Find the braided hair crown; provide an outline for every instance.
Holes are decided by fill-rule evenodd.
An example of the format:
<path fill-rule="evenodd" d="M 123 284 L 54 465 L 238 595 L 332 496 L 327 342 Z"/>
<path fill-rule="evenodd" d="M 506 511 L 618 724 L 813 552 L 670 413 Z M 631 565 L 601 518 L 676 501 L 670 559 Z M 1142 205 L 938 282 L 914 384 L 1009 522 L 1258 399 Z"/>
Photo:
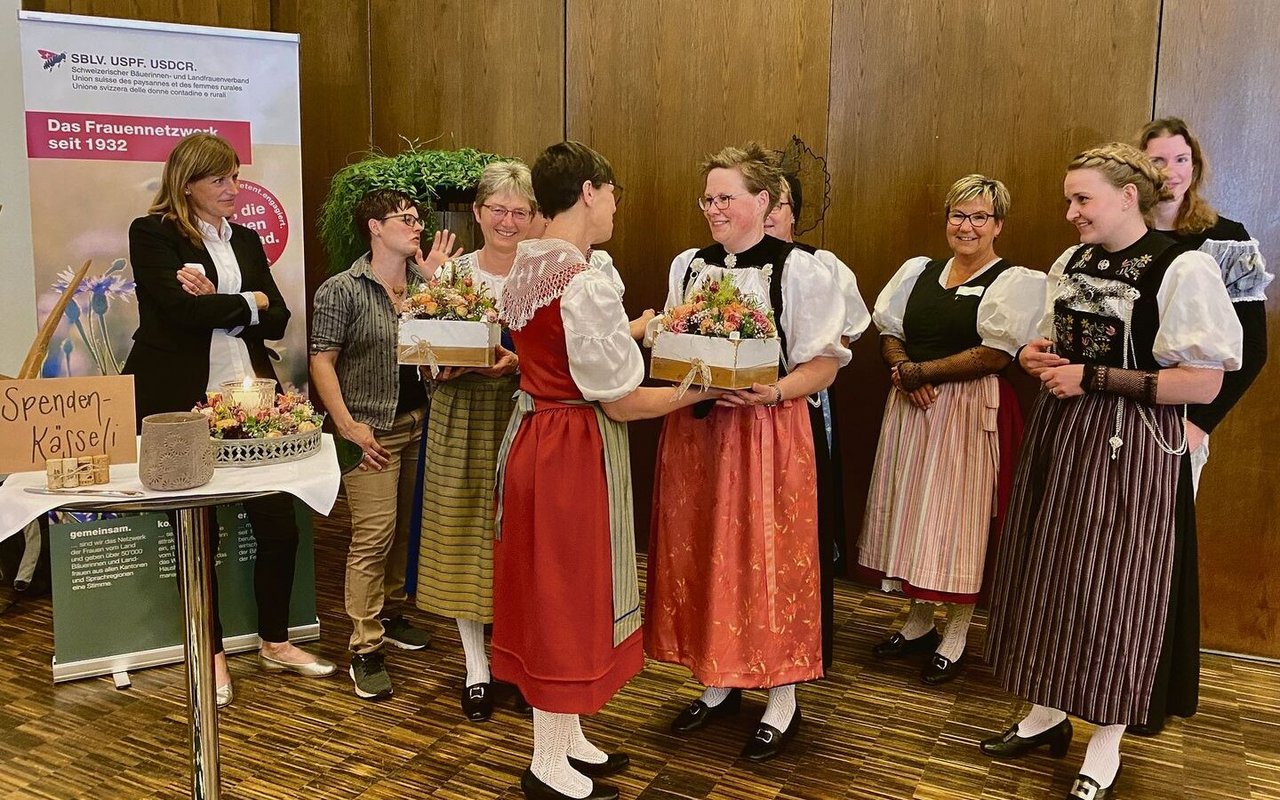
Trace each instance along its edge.
<path fill-rule="evenodd" d="M 1109 183 L 1118 189 L 1132 183 L 1137 190 L 1139 210 L 1146 216 L 1158 202 L 1173 199 L 1173 195 L 1165 186 L 1166 175 L 1163 169 L 1157 166 L 1142 150 L 1124 142 L 1112 142 L 1082 151 L 1068 164 L 1068 171 L 1080 169 L 1095 169 L 1105 177 Z"/>

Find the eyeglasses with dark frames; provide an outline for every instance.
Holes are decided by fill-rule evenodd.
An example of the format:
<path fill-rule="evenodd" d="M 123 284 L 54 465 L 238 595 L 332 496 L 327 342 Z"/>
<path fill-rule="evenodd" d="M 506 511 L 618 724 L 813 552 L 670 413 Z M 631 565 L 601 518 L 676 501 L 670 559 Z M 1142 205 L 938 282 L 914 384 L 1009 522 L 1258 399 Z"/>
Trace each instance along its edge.
<path fill-rule="evenodd" d="M 988 221 L 995 216 L 986 212 L 976 212 L 971 214 L 967 214 L 956 211 L 951 211 L 947 216 L 947 220 L 950 225 L 959 228 L 967 219 L 973 228 L 978 229 L 986 225 Z"/>
<path fill-rule="evenodd" d="M 425 229 L 425 222 L 418 216 L 406 213 L 392 214 L 379 219 L 384 222 L 393 219 L 398 219 L 409 228 L 421 228 Z"/>

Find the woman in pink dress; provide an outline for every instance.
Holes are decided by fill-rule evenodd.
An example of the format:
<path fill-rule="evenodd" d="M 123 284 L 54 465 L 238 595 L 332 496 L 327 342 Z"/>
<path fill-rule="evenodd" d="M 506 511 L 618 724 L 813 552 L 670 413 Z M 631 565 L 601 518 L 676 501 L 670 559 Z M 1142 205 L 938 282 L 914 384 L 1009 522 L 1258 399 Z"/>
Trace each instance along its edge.
<path fill-rule="evenodd" d="M 660 440 L 648 572 L 646 649 L 654 659 L 686 665 L 707 689 L 672 724 L 677 733 L 702 729 L 711 718 L 738 710 L 741 688 L 769 688 L 769 705 L 742 755 L 760 762 L 778 755 L 798 729 L 800 718 L 794 684 L 823 677 L 822 628 L 815 449 L 809 398 L 828 386 L 851 355 L 840 339 L 845 327 L 845 306 L 835 272 L 813 255 L 764 232 L 765 219 L 781 197 L 783 177 L 771 153 L 756 145 L 725 149 L 702 165 L 707 184 L 698 201 L 716 244 L 680 254 L 672 264 L 666 308 L 673 308 L 706 283 L 731 273 L 737 286 L 775 314 L 782 346 L 781 379 L 724 396 L 716 407 L 668 415 Z"/>
<path fill-rule="evenodd" d="M 550 220 L 543 240 L 521 242 L 502 296 L 501 309 L 520 355 L 520 392 L 499 456 L 498 521 L 494 550 L 493 676 L 518 686 L 534 710 L 534 755 L 520 785 L 529 798 L 617 798 L 617 788 L 591 781 L 628 766 L 626 754 L 606 755 L 584 738 L 578 715 L 595 713 L 643 666 L 626 421 L 661 416 L 717 394 L 690 393 L 678 398 L 676 388 L 640 388 L 645 369 L 617 288 L 607 275 L 589 264 L 589 247 L 610 239 L 619 191 L 607 160 L 581 143 L 565 142 L 549 147 L 532 166 L 532 181 L 539 208 Z"/>

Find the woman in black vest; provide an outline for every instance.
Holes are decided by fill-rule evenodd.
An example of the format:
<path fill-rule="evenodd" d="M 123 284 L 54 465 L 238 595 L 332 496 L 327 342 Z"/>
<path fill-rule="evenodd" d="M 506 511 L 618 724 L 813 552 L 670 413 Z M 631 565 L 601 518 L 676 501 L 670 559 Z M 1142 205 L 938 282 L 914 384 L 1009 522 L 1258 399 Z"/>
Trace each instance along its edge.
<path fill-rule="evenodd" d="M 1043 303 L 1044 275 L 1000 260 L 994 248 L 1010 206 L 1009 192 L 1000 181 L 972 174 L 952 185 L 945 202 L 947 240 L 954 254 L 950 259 L 911 258 L 901 267 L 876 300 L 873 318 L 881 333 L 882 354 L 894 387 L 887 400 L 859 548 L 858 563 L 879 574 L 884 591 L 900 591 L 912 601 L 903 627 L 873 649 L 875 657 L 885 659 L 933 652 L 920 677 L 928 685 L 951 681 L 959 670 L 972 614 L 982 586 L 1001 461 L 1000 417 L 1006 429 L 1021 430 L 1021 419 L 1011 389 L 996 375 L 1009 364 L 1020 345 L 1031 338 Z M 936 606 L 947 606 L 947 624 L 941 635 L 933 625 Z"/>
<path fill-rule="evenodd" d="M 1199 192 L 1208 168 L 1200 145 L 1181 119 L 1170 117 L 1155 120 L 1143 128 L 1137 143 L 1168 176 L 1170 199 L 1157 203 L 1152 213 L 1152 228 L 1215 259 L 1244 334 L 1241 369 L 1224 375 L 1222 389 L 1212 403 L 1192 405 L 1187 412 L 1187 429 L 1194 484 L 1197 488 L 1200 472 L 1209 457 L 1209 435 L 1246 392 L 1260 372 L 1267 359 L 1266 289 L 1275 276 L 1268 271 L 1258 243 L 1240 223 L 1220 215 Z"/>

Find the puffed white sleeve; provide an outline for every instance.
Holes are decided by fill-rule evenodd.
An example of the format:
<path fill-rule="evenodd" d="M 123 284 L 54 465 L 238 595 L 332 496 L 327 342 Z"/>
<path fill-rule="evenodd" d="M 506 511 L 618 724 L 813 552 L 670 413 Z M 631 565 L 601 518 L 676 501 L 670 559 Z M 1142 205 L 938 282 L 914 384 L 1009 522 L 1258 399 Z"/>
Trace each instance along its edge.
<path fill-rule="evenodd" d="M 1182 254 L 1173 261 L 1166 272 L 1157 295 L 1160 320 L 1152 350 L 1155 360 L 1163 366 L 1183 365 L 1232 371 L 1240 368 L 1242 353 L 1242 328 L 1224 284 L 1217 264 L 1209 255 L 1196 251 Z"/>
<path fill-rule="evenodd" d="M 572 278 L 561 297 L 561 317 L 564 328 L 570 373 L 585 399 L 590 401 L 611 402 L 624 397 L 640 385 L 644 377 L 644 363 L 638 346 L 631 336 L 628 320 L 618 291 L 606 276 L 595 270 L 588 268 Z"/>
<path fill-rule="evenodd" d="M 792 369 L 817 357 L 836 358 L 841 368 L 849 363 L 852 353 L 840 342 L 845 323 L 845 308 L 843 302 L 833 302 L 833 298 L 840 298 L 838 282 L 831 270 L 815 257 L 801 250 L 793 250 L 788 257 L 781 275 L 783 303 L 781 319 L 776 320 L 786 334 L 788 368 Z M 778 279 L 775 273 L 771 280 Z"/>
<path fill-rule="evenodd" d="M 831 251 L 818 250 L 815 255 L 832 270 L 839 286 L 845 305 L 845 325 L 842 335 L 851 342 L 856 341 L 869 326 L 871 322 L 871 315 L 859 291 L 855 273 Z"/>
<path fill-rule="evenodd" d="M 1054 307 L 1058 296 L 1060 284 L 1067 265 L 1081 245 L 1074 245 L 1066 249 L 1054 263 L 1045 277 L 1044 292 L 1036 331 L 1039 336 L 1049 339 L 1053 339 L 1054 331 Z"/>
<path fill-rule="evenodd" d="M 904 340 L 903 321 L 907 302 L 919 276 L 931 260 L 927 256 L 913 257 L 904 263 L 881 291 L 877 298 L 872 311 L 872 320 L 882 336 L 892 336 Z"/>
<path fill-rule="evenodd" d="M 1019 348 L 1035 337 L 1037 324 L 1043 312 L 1046 279 L 1043 273 L 1015 265 L 1001 273 L 984 292 L 977 310 L 977 330 L 984 346 L 999 350 L 1014 356 Z"/>
<path fill-rule="evenodd" d="M 612 285 L 617 289 L 619 296 L 625 296 L 625 285 L 618 271 L 610 254 L 603 250 L 593 249 L 589 259 L 589 264 L 599 270 L 609 278 Z"/>

